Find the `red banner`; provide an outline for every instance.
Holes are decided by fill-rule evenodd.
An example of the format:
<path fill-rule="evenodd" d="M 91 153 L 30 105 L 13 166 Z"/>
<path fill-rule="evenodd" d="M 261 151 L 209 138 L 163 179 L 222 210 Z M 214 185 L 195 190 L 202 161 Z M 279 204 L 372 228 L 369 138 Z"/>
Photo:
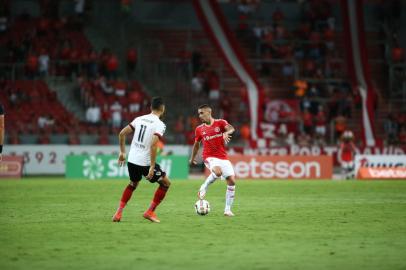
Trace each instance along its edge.
<path fill-rule="evenodd" d="M 0 178 L 21 178 L 23 169 L 23 156 L 3 156 L 2 161 L 0 161 Z"/>

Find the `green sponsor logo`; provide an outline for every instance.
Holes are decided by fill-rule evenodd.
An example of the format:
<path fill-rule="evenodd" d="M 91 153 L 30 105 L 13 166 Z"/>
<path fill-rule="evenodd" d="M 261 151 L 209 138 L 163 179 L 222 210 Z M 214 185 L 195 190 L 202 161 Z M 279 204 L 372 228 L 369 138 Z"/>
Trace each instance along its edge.
<path fill-rule="evenodd" d="M 96 156 L 89 156 L 83 160 L 83 165 L 82 163 L 83 169 L 83 176 L 90 179 L 94 180 L 102 177 L 104 170 L 105 166 L 104 168 L 103 162 L 101 158 Z"/>
<path fill-rule="evenodd" d="M 127 166 L 119 167 L 117 161 L 117 156 L 109 155 L 70 155 L 66 157 L 65 168 L 65 174 L 66 178 L 85 178 L 93 180 L 100 179 L 112 179 L 129 178 Z M 186 179 L 188 176 L 188 160 L 187 156 L 161 156 L 157 158 L 157 162 L 171 179 Z"/>

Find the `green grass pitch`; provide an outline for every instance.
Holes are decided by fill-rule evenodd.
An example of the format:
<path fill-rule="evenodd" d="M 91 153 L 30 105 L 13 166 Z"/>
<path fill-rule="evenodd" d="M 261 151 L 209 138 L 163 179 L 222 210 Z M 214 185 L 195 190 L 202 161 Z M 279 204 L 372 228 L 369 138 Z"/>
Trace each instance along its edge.
<path fill-rule="evenodd" d="M 149 204 L 156 186 L 143 180 L 126 209 L 121 223 L 112 223 L 111 219 L 127 181 L 92 181 L 53 179 L 32 179 L 17 181 L 0 181 L 0 269 L 207 269 L 406 269 L 406 181 L 377 181 L 373 182 L 345 181 L 238 181 L 233 211 L 237 215 L 232 218 L 223 217 L 225 183 L 218 181 L 210 187 L 207 199 L 211 204 L 212 210 L 208 216 L 199 216 L 195 214 L 193 206 L 196 200 L 196 194 L 201 181 L 173 181 L 166 198 L 157 211 L 161 224 L 153 224 L 142 218 L 142 214 Z"/>

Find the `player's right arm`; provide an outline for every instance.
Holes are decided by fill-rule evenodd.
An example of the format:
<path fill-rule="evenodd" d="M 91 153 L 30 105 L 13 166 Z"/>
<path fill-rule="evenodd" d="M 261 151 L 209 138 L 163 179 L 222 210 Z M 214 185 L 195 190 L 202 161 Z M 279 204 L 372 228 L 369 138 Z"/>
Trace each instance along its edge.
<path fill-rule="evenodd" d="M 195 133 L 195 141 L 192 150 L 191 157 L 189 161 L 190 164 L 197 164 L 196 160 L 195 159 L 200 147 L 200 142 L 202 138 L 200 132 L 199 128 L 196 128 Z"/>
<path fill-rule="evenodd" d="M 339 146 L 339 149 L 337 155 L 337 159 L 338 163 L 340 163 L 341 165 L 342 161 L 342 157 L 344 144 L 343 146 L 342 142 Z"/>
<path fill-rule="evenodd" d="M 125 146 L 126 136 L 130 134 L 135 131 L 135 128 L 133 126 L 129 125 L 128 125 L 122 129 L 119 134 L 119 139 L 120 151 L 118 161 L 119 166 L 123 166 L 125 163 L 126 154 L 125 150 Z"/>
<path fill-rule="evenodd" d="M 153 135 L 150 148 L 150 166 L 148 174 L 146 177 L 148 180 L 152 179 L 152 178 L 154 174 L 154 170 L 156 162 L 157 151 L 157 147 L 159 139 L 160 138 L 156 135 Z"/>
<path fill-rule="evenodd" d="M 200 143 L 199 141 L 195 141 L 193 146 L 192 151 L 191 157 L 189 161 L 190 164 L 197 164 L 196 160 L 195 159 L 200 147 Z"/>

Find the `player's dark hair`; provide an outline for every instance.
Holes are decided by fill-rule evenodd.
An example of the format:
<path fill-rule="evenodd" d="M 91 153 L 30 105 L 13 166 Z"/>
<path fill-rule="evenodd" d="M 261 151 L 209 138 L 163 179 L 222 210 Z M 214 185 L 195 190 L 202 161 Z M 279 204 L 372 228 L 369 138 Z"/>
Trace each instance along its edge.
<path fill-rule="evenodd" d="M 154 110 L 160 110 L 161 108 L 161 106 L 165 105 L 163 100 L 162 97 L 153 97 L 151 101 L 151 109 Z"/>
<path fill-rule="evenodd" d="M 211 109 L 211 107 L 207 104 L 203 104 L 199 106 L 198 109 L 205 109 L 207 108 Z"/>

